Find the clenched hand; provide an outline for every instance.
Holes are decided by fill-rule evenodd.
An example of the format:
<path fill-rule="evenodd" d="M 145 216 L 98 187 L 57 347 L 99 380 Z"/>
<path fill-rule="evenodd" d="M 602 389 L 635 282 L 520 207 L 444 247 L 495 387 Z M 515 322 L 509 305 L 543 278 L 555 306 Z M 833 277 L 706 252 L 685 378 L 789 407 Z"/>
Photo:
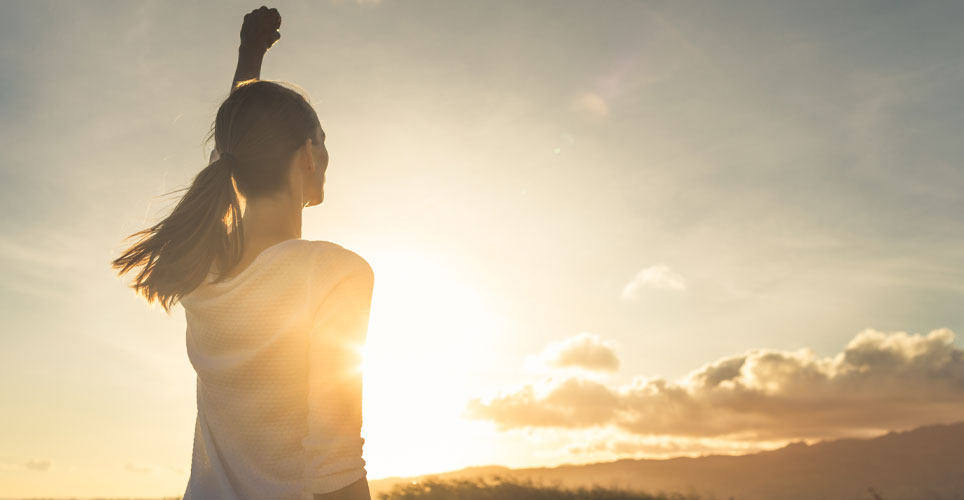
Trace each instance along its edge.
<path fill-rule="evenodd" d="M 263 6 L 252 11 L 244 16 L 243 22 L 240 33 L 241 46 L 250 49 L 265 52 L 269 49 L 280 39 L 281 35 L 279 31 L 281 23 L 281 17 L 277 9 Z"/>

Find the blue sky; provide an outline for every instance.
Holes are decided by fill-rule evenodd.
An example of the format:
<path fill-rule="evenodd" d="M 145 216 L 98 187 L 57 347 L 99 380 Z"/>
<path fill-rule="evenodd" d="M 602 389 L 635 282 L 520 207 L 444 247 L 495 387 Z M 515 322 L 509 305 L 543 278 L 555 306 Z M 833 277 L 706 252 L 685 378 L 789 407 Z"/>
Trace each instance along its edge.
<path fill-rule="evenodd" d="M 482 464 L 525 466 L 712 451 L 753 451 L 795 439 L 861 434 L 964 417 L 958 385 L 964 324 L 964 217 L 962 151 L 964 64 L 957 3 L 811 2 L 381 2 L 281 2 L 282 38 L 267 54 L 261 78 L 293 81 L 308 92 L 325 128 L 331 157 L 325 203 L 305 212 L 303 238 L 335 241 L 366 256 L 377 275 L 366 367 L 366 456 L 370 478 L 437 471 Z M 126 236 L 149 225 L 173 205 L 168 192 L 184 186 L 206 163 L 205 135 L 232 79 L 241 18 L 260 4 L 220 2 L 36 2 L 5 2 L 0 9 L 0 209 L 0 296 L 5 326 L 0 341 L 0 495 L 179 495 L 188 476 L 194 415 L 194 375 L 185 353 L 183 312 L 150 309 L 109 269 Z M 578 422 L 551 418 L 555 391 L 592 383 L 598 394 L 628 394 L 644 380 L 693 381 L 701 369 L 758 348 L 787 353 L 809 348 L 816 359 L 863 359 L 854 352 L 901 352 L 910 367 L 925 353 L 939 352 L 942 365 L 917 379 L 905 372 L 909 391 L 933 386 L 932 373 L 947 374 L 948 390 L 932 397 L 948 405 L 892 422 L 860 414 L 819 430 L 763 424 L 753 436 L 612 422 L 593 413 Z M 423 443 L 437 428 L 465 436 L 457 452 Z M 617 370 L 600 369 L 576 354 L 617 355 Z M 525 400 L 525 419 L 500 406 L 497 393 Z M 568 393 L 579 411 L 599 401 Z M 881 382 L 881 407 L 899 396 Z M 631 441 L 630 454 L 604 444 Z M 527 390 L 545 381 L 545 395 Z"/>

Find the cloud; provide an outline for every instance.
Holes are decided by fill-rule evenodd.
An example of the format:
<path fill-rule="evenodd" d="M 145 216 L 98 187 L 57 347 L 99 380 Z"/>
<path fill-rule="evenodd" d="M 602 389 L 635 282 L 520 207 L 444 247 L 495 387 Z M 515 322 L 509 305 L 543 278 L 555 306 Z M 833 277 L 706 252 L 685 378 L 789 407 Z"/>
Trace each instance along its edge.
<path fill-rule="evenodd" d="M 486 402 L 474 399 L 469 402 L 467 408 L 467 416 L 487 418 L 496 422 L 500 430 L 518 427 L 568 427 L 577 428 L 606 423 L 615 417 L 614 411 L 618 404 L 618 396 L 599 382 L 573 377 L 558 379 L 550 376 L 543 384 L 533 385 L 527 384 L 516 391 L 500 395 Z"/>
<path fill-rule="evenodd" d="M 662 263 L 640 270 L 632 280 L 623 287 L 622 294 L 623 298 L 627 300 L 635 299 L 642 288 L 647 287 L 667 289 L 683 291 L 687 289 L 684 278 L 665 264 Z"/>
<path fill-rule="evenodd" d="M 731 454 L 742 455 L 774 448 L 773 444 L 762 445 L 756 442 L 740 442 L 712 439 L 698 438 L 656 437 L 628 437 L 615 433 L 605 436 L 601 436 L 584 442 L 570 443 L 564 447 L 565 451 L 572 455 L 586 455 L 609 454 L 619 456 L 632 455 L 630 456 L 642 455 L 648 458 L 688 456 L 697 456 L 711 454 Z"/>
<path fill-rule="evenodd" d="M 567 368 L 572 367 L 590 371 L 605 372 L 616 372 L 619 368 L 619 359 L 615 352 L 614 345 L 610 342 L 603 341 L 599 335 L 587 332 L 583 332 L 568 339 L 549 345 L 542 353 L 535 357 L 534 362 L 550 368 Z"/>
<path fill-rule="evenodd" d="M 859 332 L 840 354 L 820 359 L 809 349 L 790 351 L 755 349 L 736 356 L 724 358 L 695 369 L 676 383 L 659 378 L 638 376 L 626 385 L 615 387 L 576 377 L 549 377 L 536 384 L 528 384 L 488 399 L 474 398 L 465 407 L 465 417 L 493 421 L 501 430 L 524 427 L 556 427 L 574 429 L 606 425 L 637 436 L 713 437 L 749 441 L 841 437 L 962 419 L 964 412 L 964 350 L 955 347 L 953 331 L 943 328 L 924 335 L 901 332 L 886 333 L 870 329 Z"/>
<path fill-rule="evenodd" d="M 618 104 L 618 98 L 627 91 L 635 79 L 634 70 L 638 63 L 638 52 L 630 51 L 617 58 L 614 62 L 606 71 L 595 78 L 591 89 L 581 92 L 573 96 L 571 102 L 571 108 L 593 120 L 601 120 L 609 117 L 612 113 L 613 106 Z"/>
<path fill-rule="evenodd" d="M 125 466 L 125 470 L 129 472 L 140 474 L 153 474 L 157 472 L 157 468 L 153 466 L 144 464 L 138 464 L 130 462 L 127 462 Z"/>
<path fill-rule="evenodd" d="M 598 94 L 590 91 L 586 91 L 574 96 L 571 102 L 571 107 L 575 110 L 588 116 L 594 119 L 607 118 L 610 114 L 610 109 L 606 100 Z"/>
<path fill-rule="evenodd" d="M 23 464 L 27 469 L 38 471 L 45 472 L 52 470 L 53 466 L 52 461 L 45 459 L 36 459 L 36 458 L 28 461 Z"/>

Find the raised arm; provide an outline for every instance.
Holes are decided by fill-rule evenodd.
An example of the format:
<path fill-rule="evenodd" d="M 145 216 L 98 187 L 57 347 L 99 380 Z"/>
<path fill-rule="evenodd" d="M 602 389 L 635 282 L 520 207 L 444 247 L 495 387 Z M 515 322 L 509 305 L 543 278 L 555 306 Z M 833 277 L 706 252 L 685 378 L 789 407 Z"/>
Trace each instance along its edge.
<path fill-rule="evenodd" d="M 244 16 L 240 34 L 240 40 L 237 64 L 230 90 L 233 94 L 239 82 L 252 79 L 260 79 L 261 67 L 265 54 L 281 37 L 280 32 L 281 18 L 277 9 L 262 6 Z M 209 162 L 214 162 L 219 156 L 215 148 L 210 154 Z"/>
<path fill-rule="evenodd" d="M 238 82 L 251 79 L 260 79 L 261 67 L 265 53 L 280 39 L 281 17 L 277 9 L 262 6 L 245 15 L 243 21 L 240 33 L 240 44 L 238 50 L 238 60 L 235 74 L 231 86 L 231 93 L 235 90 Z"/>

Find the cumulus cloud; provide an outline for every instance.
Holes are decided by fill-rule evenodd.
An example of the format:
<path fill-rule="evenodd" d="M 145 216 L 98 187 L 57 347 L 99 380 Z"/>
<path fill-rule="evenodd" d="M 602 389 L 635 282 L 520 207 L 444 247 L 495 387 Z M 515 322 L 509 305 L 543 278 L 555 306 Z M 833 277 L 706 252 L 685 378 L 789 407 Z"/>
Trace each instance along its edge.
<path fill-rule="evenodd" d="M 470 400 L 466 409 L 469 417 L 479 417 L 491 419 L 503 430 L 516 427 L 585 427 L 606 423 L 615 417 L 614 411 L 618 404 L 618 396 L 601 383 L 576 377 L 549 377 L 541 384 L 528 384 L 512 392 L 501 394 L 486 402 L 476 399 Z"/>
<path fill-rule="evenodd" d="M 551 344 L 540 354 L 533 358 L 532 363 L 549 368 L 577 368 L 590 371 L 603 372 L 616 372 L 619 368 L 619 359 L 615 352 L 615 347 L 612 342 L 604 341 L 599 335 L 587 332 L 583 332 L 565 340 Z"/>
<path fill-rule="evenodd" d="M 685 291 L 687 287 L 684 278 L 678 273 L 672 270 L 668 265 L 660 263 L 640 270 L 623 288 L 622 293 L 623 298 L 627 300 L 631 300 L 636 298 L 640 290 L 646 287 Z"/>
<path fill-rule="evenodd" d="M 494 421 L 501 430 L 524 427 L 556 427 L 574 429 L 607 425 L 636 436 L 714 437 L 749 441 L 839 437 L 961 419 L 964 414 L 964 351 L 953 344 L 954 333 L 945 327 L 925 335 L 902 332 L 886 333 L 870 329 L 859 332 L 840 354 L 820 359 L 809 349 L 790 351 L 757 349 L 708 363 L 673 383 L 657 377 L 636 376 L 630 383 L 616 387 L 576 377 L 553 377 L 484 399 L 470 399 L 464 412 L 467 417 Z"/>
<path fill-rule="evenodd" d="M 53 465 L 51 461 L 46 459 L 36 459 L 36 458 L 28 461 L 23 464 L 28 469 L 37 471 L 46 472 L 50 471 L 52 469 Z"/>

